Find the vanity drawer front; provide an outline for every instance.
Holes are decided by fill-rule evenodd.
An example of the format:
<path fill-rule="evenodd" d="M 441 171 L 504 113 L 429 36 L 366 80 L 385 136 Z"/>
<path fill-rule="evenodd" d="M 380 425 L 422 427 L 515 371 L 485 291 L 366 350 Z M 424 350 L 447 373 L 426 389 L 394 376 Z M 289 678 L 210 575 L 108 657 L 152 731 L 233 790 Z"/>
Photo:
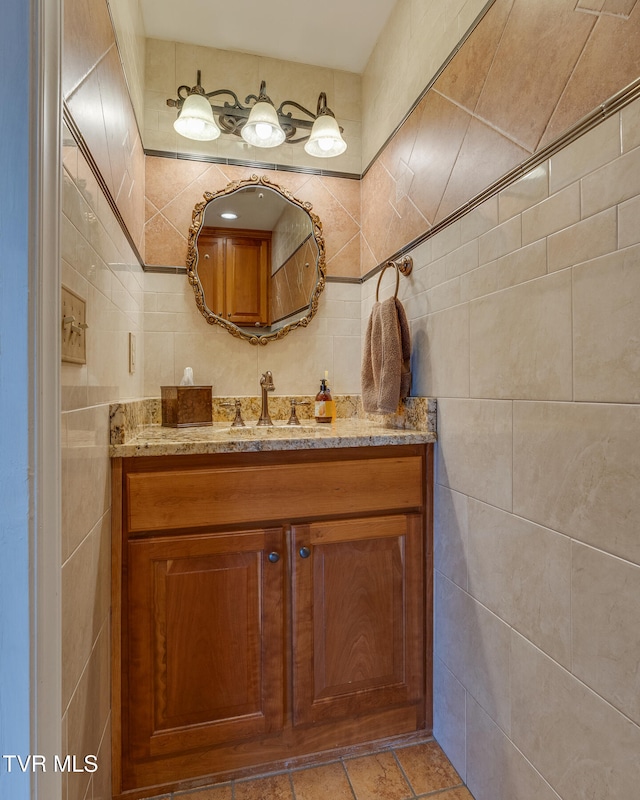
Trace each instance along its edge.
<path fill-rule="evenodd" d="M 418 454 L 401 457 L 361 459 L 312 463 L 280 464 L 251 467 L 181 469 L 152 472 L 130 472 L 126 479 L 127 507 L 127 526 L 130 533 L 211 526 L 261 524 L 268 520 L 281 521 L 391 510 L 418 509 L 423 505 L 423 459 Z"/>

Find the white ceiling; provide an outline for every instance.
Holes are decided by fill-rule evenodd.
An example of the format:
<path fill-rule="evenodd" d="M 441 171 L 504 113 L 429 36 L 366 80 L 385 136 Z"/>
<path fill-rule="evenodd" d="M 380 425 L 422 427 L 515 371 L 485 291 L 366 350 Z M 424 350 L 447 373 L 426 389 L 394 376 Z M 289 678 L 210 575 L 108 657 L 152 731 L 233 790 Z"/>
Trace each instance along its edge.
<path fill-rule="evenodd" d="M 264 0 L 141 0 L 146 35 L 150 37 L 243 52 L 358 73 L 362 73 L 379 35 L 387 20 L 396 0 Z"/>

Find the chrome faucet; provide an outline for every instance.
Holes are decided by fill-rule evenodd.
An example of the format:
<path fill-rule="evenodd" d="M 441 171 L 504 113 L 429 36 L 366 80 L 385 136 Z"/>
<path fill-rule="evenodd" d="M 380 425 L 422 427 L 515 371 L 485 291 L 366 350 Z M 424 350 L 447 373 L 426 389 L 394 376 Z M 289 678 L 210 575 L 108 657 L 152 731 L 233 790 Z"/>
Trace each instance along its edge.
<path fill-rule="evenodd" d="M 269 414 L 268 405 L 268 392 L 271 392 L 275 390 L 272 374 L 269 370 L 261 376 L 260 383 L 262 391 L 262 402 L 261 415 L 259 421 L 257 422 L 257 426 L 272 426 L 273 423 Z"/>

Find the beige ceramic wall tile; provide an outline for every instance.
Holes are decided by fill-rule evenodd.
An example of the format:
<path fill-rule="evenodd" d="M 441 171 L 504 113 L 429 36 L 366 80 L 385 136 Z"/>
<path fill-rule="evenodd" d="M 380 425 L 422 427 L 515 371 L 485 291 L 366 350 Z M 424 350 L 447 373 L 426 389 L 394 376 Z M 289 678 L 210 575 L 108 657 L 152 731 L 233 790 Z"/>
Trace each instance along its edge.
<path fill-rule="evenodd" d="M 437 479 L 438 483 L 506 510 L 511 510 L 512 494 L 512 404 L 508 401 L 438 399 L 438 418 Z"/>
<path fill-rule="evenodd" d="M 64 55 L 61 78 L 63 96 L 67 99 L 72 91 L 80 84 L 114 43 L 114 37 L 107 2 L 96 3 L 92 8 L 77 0 L 68 0 L 64 10 L 63 37 Z"/>
<path fill-rule="evenodd" d="M 86 755 L 94 755 L 98 753 L 108 721 L 110 708 L 110 634 L 109 625 L 105 624 L 100 632 L 88 663 L 68 708 L 68 753 L 75 756 L 81 764 Z M 69 800 L 82 799 L 90 777 L 90 773 L 75 773 L 69 782 Z M 108 764 L 101 764 L 101 768 L 108 768 Z"/>
<path fill-rule="evenodd" d="M 459 277 L 437 285 L 432 289 L 427 292 L 427 298 L 426 309 L 431 312 L 437 312 L 456 306 L 462 302 L 462 279 Z"/>
<path fill-rule="evenodd" d="M 477 267 L 479 262 L 479 245 L 478 240 L 473 240 L 463 245 L 445 256 L 443 260 L 444 264 L 445 278 L 452 279 L 458 276 L 463 275 Z"/>
<path fill-rule="evenodd" d="M 499 218 L 501 223 L 549 197 L 549 163 L 545 162 L 528 173 L 498 194 L 499 210 Z"/>
<path fill-rule="evenodd" d="M 522 244 L 525 245 L 543 237 L 572 225 L 580 220 L 580 189 L 579 184 L 575 183 L 556 193 L 537 205 L 525 211 L 522 215 Z"/>
<path fill-rule="evenodd" d="M 62 599 L 62 707 L 66 708 L 76 687 L 100 631 L 108 618 L 110 603 L 110 533 L 111 515 L 107 512 L 62 567 L 62 581 L 61 585 Z"/>
<path fill-rule="evenodd" d="M 412 352 L 413 393 L 424 396 L 469 397 L 469 308 L 467 303 L 446 310 L 413 320 L 411 324 Z"/>
<path fill-rule="evenodd" d="M 490 294 L 498 290 L 498 260 L 493 260 L 474 270 L 461 278 L 461 301 L 466 302 Z"/>
<path fill-rule="evenodd" d="M 621 248 L 629 246 L 640 242 L 640 195 L 618 206 L 618 246 Z"/>
<path fill-rule="evenodd" d="M 108 452 L 108 408 L 104 405 L 64 414 L 66 440 L 62 450 L 62 503 L 63 559 L 68 558 L 78 545 L 103 517 L 110 507 L 110 478 Z"/>
<path fill-rule="evenodd" d="M 498 225 L 498 195 L 494 195 L 468 213 L 460 220 L 461 234 L 461 242 L 463 243 L 472 239 L 480 236 Z"/>
<path fill-rule="evenodd" d="M 640 401 L 640 272 L 638 268 L 640 244 L 576 267 L 573 271 L 574 388 L 576 400 L 636 403 Z"/>
<path fill-rule="evenodd" d="M 446 754 L 463 781 L 466 776 L 466 727 L 465 723 L 466 709 L 466 692 L 463 686 L 437 656 L 433 665 L 433 686 L 434 706 L 433 733 L 435 738 Z"/>
<path fill-rule="evenodd" d="M 640 763 L 636 756 L 640 749 L 640 728 L 620 713 L 520 636 L 514 633 L 512 637 L 511 656 L 512 741 L 564 800 L 582 800 L 590 795 L 599 800 L 616 800 L 633 796 L 640 781 Z"/>
<path fill-rule="evenodd" d="M 637 690 L 637 673 L 640 660 L 640 642 L 631 633 L 636 629 L 640 606 L 640 567 L 574 542 L 572 560 L 572 672 L 635 722 L 640 724 L 640 697 Z"/>
<path fill-rule="evenodd" d="M 315 113 L 319 94 L 323 91 L 327 93 L 327 104 L 334 110 L 335 96 L 333 80 L 333 69 L 315 66 L 272 58 L 259 57 L 259 74 L 260 80 L 266 80 L 268 92 L 277 106 L 286 99 L 293 99 Z M 252 91 L 257 92 L 258 86 Z"/>
<path fill-rule="evenodd" d="M 575 13 L 573 3 L 524 3 L 516 1 L 513 5 L 476 108 L 477 113 L 532 152 L 537 149 L 541 138 L 585 45 L 595 21 L 594 17 Z"/>
<path fill-rule="evenodd" d="M 367 165 L 456 45 L 462 34 L 459 27 L 459 20 L 473 20 L 486 4 L 480 0 L 473 0 L 465 5 L 459 2 L 449 3 L 439 0 L 430 5 L 426 14 L 424 5 L 413 0 L 401 0 L 395 7 L 376 44 L 365 69 L 362 80 L 363 102 L 363 126 L 365 133 L 363 144 L 363 167 Z M 431 41 L 431 48 L 424 48 L 423 41 Z"/>
<path fill-rule="evenodd" d="M 97 753 L 98 761 L 98 771 L 92 775 L 92 789 L 93 793 L 92 800 L 112 800 L 111 766 L 111 715 L 109 715 L 109 721 L 105 728 L 101 743 Z"/>
<path fill-rule="evenodd" d="M 434 496 L 434 530 L 438 533 L 434 538 L 434 568 L 450 580 L 466 590 L 468 585 L 467 571 L 468 549 L 468 508 L 469 498 L 465 495 L 436 484 Z"/>
<path fill-rule="evenodd" d="M 509 651 L 510 627 L 450 581 L 436 573 L 435 588 L 435 650 L 438 656 L 452 673 L 500 727 L 508 734 L 510 727 L 510 693 L 504 689 L 509 685 Z"/>
<path fill-rule="evenodd" d="M 349 320 L 354 324 L 353 335 L 345 336 L 337 335 L 338 329 L 334 326 L 329 326 L 328 330 L 329 334 L 333 333 L 333 351 L 332 355 L 333 371 L 333 376 L 330 386 L 333 393 L 344 394 L 358 394 L 362 391 L 360 378 L 362 357 L 362 341 L 359 330 L 360 326 L 359 321 Z"/>
<path fill-rule="evenodd" d="M 144 396 L 149 397 L 160 397 L 160 385 L 174 385 L 175 371 L 174 335 L 170 332 L 152 333 L 145 330 L 144 337 Z"/>
<path fill-rule="evenodd" d="M 267 370 L 271 370 L 276 388 L 274 393 L 279 395 L 301 394 L 315 397 L 320 387 L 320 381 L 327 369 L 330 376 L 337 375 L 334 366 L 333 337 L 316 335 L 310 328 L 296 330 L 280 341 L 258 350 L 258 376 Z M 351 356 L 356 357 L 352 351 Z M 255 383 L 256 389 L 260 387 Z M 258 393 L 255 389 L 252 393 Z"/>
<path fill-rule="evenodd" d="M 213 394 L 227 396 L 254 395 L 258 386 L 257 348 L 244 341 L 237 339 L 218 326 L 209 326 L 202 318 L 202 329 L 197 336 L 192 333 L 178 333 L 174 335 L 175 360 L 173 384 L 179 384 L 186 366 L 193 368 L 195 382 L 202 385 L 213 385 Z"/>
<path fill-rule="evenodd" d="M 566 537 L 470 498 L 468 510 L 469 533 L 467 555 L 469 579 L 468 589 L 469 593 L 556 660 L 568 667 L 570 659 L 570 595 L 571 549 L 570 540 Z"/>
<path fill-rule="evenodd" d="M 474 700 L 470 697 L 467 702 L 467 712 L 466 716 L 468 744 L 467 767 L 467 784 L 475 798 L 497 800 L 558 800 L 558 796 L 535 769 Z"/>
<path fill-rule="evenodd" d="M 488 231 L 479 238 L 479 265 L 485 264 L 520 248 L 522 244 L 522 236 L 521 219 L 519 215 L 509 220 Z"/>
<path fill-rule="evenodd" d="M 607 15 L 590 18 L 596 23 L 564 92 L 545 135 L 545 143 L 569 128 L 573 122 L 587 114 L 616 93 L 636 80 L 638 74 L 637 53 L 630 44 L 638 39 L 640 28 L 640 17 L 636 3 L 635 11 L 629 19 Z M 605 9 L 613 5 L 606 1 Z"/>
<path fill-rule="evenodd" d="M 361 75 L 347 71 L 335 70 L 333 73 L 333 81 L 334 101 L 328 104 L 333 111 L 337 118 L 342 119 L 362 122 L 362 80 Z"/>
<path fill-rule="evenodd" d="M 166 94 L 167 90 L 175 93 L 178 86 L 176 79 L 176 43 L 153 38 L 147 38 L 145 45 L 145 92 L 157 92 L 161 95 L 167 95 L 160 100 L 161 108 L 166 109 L 166 98 L 171 97 L 176 98 L 175 94 Z M 145 104 L 148 108 L 149 95 L 145 96 Z"/>
<path fill-rule="evenodd" d="M 617 248 L 618 229 L 616 208 L 612 208 L 599 213 L 548 237 L 548 265 L 549 271 L 561 269 L 613 251 Z"/>
<path fill-rule="evenodd" d="M 502 257 L 497 260 L 497 289 L 502 289 L 522 283 L 544 275 L 547 271 L 547 249 L 545 240 L 539 240 Z"/>
<path fill-rule="evenodd" d="M 439 222 L 466 204 L 471 198 L 481 195 L 485 190 L 526 160 L 530 153 L 498 130 L 477 117 L 473 117 L 470 122 L 455 165 L 434 221 Z"/>
<path fill-rule="evenodd" d="M 551 399 L 572 399 L 571 299 L 571 276 L 567 271 L 552 276 L 541 278 L 474 301 L 470 305 L 470 390 L 472 396 L 491 398 Z"/>
<path fill-rule="evenodd" d="M 636 100 L 620 112 L 621 124 L 622 150 L 625 153 L 634 148 L 640 146 L 640 100 Z"/>
<path fill-rule="evenodd" d="M 514 404 L 513 426 L 514 440 L 513 499 L 514 513 L 592 545 L 640 564 L 640 543 L 637 532 L 640 521 L 640 499 L 637 488 L 640 478 L 640 453 L 636 445 L 640 431 L 640 406 L 575 403 L 518 403 Z"/>
<path fill-rule="evenodd" d="M 145 39 L 141 12 L 138 2 L 131 3 L 126 0 L 109 0 L 109 7 L 119 52 L 133 106 L 138 120 L 142 120 L 142 98 L 144 90 L 145 56 Z"/>
<path fill-rule="evenodd" d="M 150 312 L 145 314 L 145 330 L 149 332 L 171 332 L 176 330 L 177 320 L 177 314 L 171 313 Z"/>
<path fill-rule="evenodd" d="M 581 180 L 582 196 L 582 216 L 586 217 L 636 196 L 640 194 L 640 148 L 635 148 L 610 163 L 590 174 Z"/>
<path fill-rule="evenodd" d="M 614 114 L 573 142 L 550 159 L 550 167 L 549 186 L 550 192 L 554 193 L 618 157 L 621 151 L 620 138 L 620 118 L 618 114 Z"/>

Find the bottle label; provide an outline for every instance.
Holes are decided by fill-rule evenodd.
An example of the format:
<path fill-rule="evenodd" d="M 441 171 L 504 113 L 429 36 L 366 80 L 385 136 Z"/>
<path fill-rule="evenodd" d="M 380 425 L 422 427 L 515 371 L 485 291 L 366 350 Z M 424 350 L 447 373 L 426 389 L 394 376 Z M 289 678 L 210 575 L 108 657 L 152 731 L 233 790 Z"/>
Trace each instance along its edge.
<path fill-rule="evenodd" d="M 326 404 L 324 400 L 315 402 L 315 417 L 324 417 L 328 416 L 326 409 Z"/>

